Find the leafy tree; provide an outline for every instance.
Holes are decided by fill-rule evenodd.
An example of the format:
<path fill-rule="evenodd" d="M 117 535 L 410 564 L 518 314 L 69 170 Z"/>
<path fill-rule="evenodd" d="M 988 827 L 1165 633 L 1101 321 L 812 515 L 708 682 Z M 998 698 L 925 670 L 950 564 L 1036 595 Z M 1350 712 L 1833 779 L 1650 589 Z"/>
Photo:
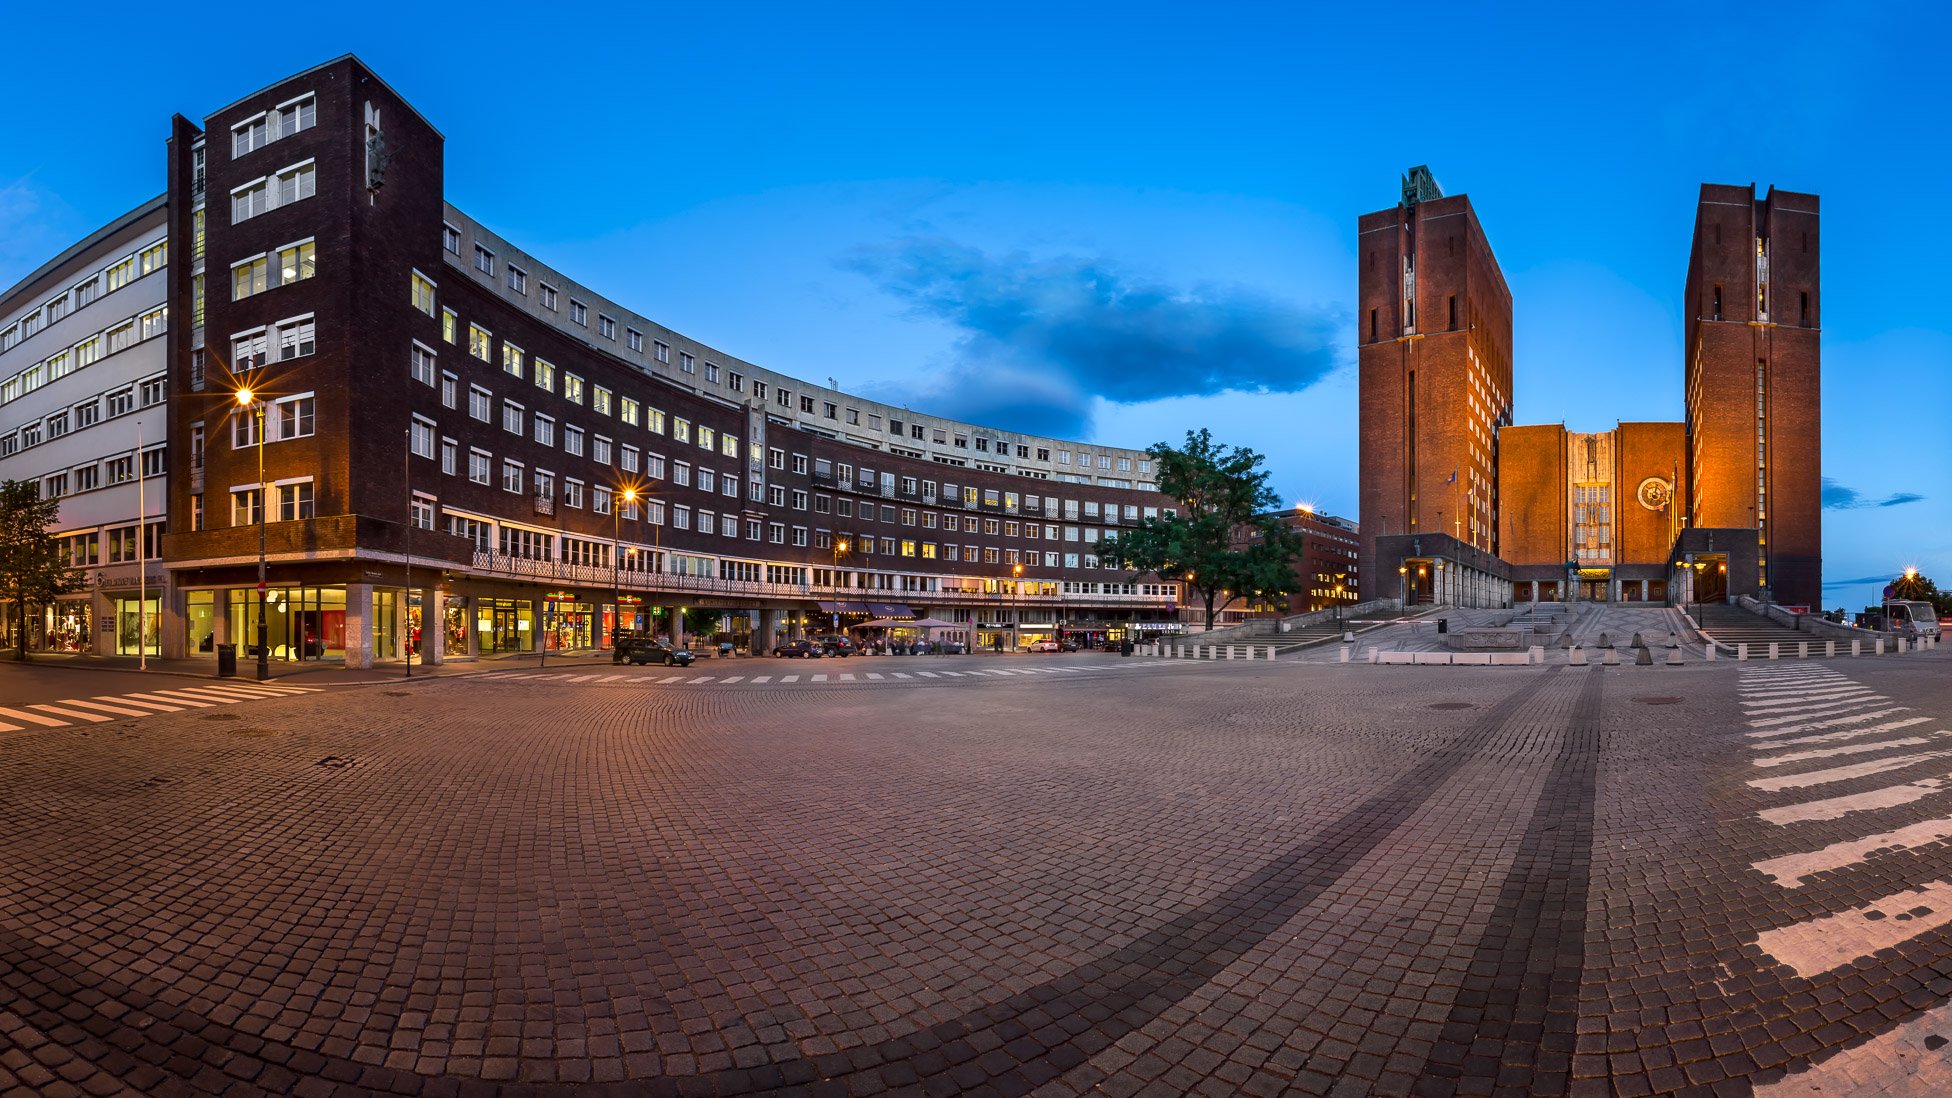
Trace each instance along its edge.
<path fill-rule="evenodd" d="M 15 659 L 27 660 L 27 618 L 29 607 L 45 607 L 61 594 L 77 590 L 81 578 L 68 564 L 56 539 L 48 532 L 58 520 L 58 500 L 41 500 L 36 483 L 8 480 L 0 483 L 0 598 L 11 599 L 15 620 Z"/>
<path fill-rule="evenodd" d="M 1243 595 L 1281 599 L 1298 588 L 1293 566 L 1302 549 L 1302 537 L 1272 516 L 1280 501 L 1267 483 L 1270 473 L 1262 467 L 1263 456 L 1252 450 L 1215 444 L 1208 429 L 1188 433 L 1182 449 L 1159 443 L 1148 448 L 1160 491 L 1179 504 L 1172 514 L 1143 520 L 1139 527 L 1100 545 L 1100 557 L 1109 565 L 1181 582 L 1203 602 L 1206 628 L 1211 629 L 1217 613 Z"/>
<path fill-rule="evenodd" d="M 685 609 L 684 616 L 684 627 L 687 637 L 708 637 L 717 633 L 721 628 L 724 611 L 717 609 L 698 607 Z"/>
<path fill-rule="evenodd" d="M 1945 613 L 1952 605 L 1952 593 L 1942 592 L 1930 578 L 1917 571 L 1909 571 L 1893 582 L 1893 598 L 1905 600 L 1916 600 L 1930 602 L 1941 613 Z"/>

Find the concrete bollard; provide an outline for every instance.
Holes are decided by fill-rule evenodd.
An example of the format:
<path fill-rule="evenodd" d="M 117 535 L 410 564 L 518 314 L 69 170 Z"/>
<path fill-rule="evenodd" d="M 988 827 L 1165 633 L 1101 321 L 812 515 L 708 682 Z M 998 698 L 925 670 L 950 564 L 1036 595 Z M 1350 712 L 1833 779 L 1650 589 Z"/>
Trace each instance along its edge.
<path fill-rule="evenodd" d="M 1667 651 L 1666 664 L 1670 666 L 1677 666 L 1683 664 L 1681 649 L 1677 646 L 1670 646 Z"/>
<path fill-rule="evenodd" d="M 1529 647 L 1528 656 L 1528 663 L 1536 665 L 1543 665 L 1545 661 L 1545 647 L 1541 645 L 1534 645 Z"/>
<path fill-rule="evenodd" d="M 1825 656 L 1833 659 L 1836 654 L 1836 642 L 1833 640 L 1827 640 L 1825 643 Z"/>
<path fill-rule="evenodd" d="M 1572 666 L 1583 666 L 1587 665 L 1586 653 L 1582 647 L 1576 644 L 1570 648 L 1568 655 L 1568 663 Z"/>
<path fill-rule="evenodd" d="M 1348 645 L 1342 645 L 1340 651 L 1339 662 L 1344 663 L 1350 663 L 1352 646 Z"/>
<path fill-rule="evenodd" d="M 1378 649 L 1372 646 L 1366 650 L 1367 657 L 1366 662 L 1372 664 L 1378 663 Z"/>
<path fill-rule="evenodd" d="M 1636 647 L 1635 665 L 1640 666 L 1649 666 L 1653 664 L 1651 649 L 1644 646 Z"/>
<path fill-rule="evenodd" d="M 1231 645 L 1226 646 L 1226 652 L 1225 659 L 1230 660 L 1235 659 L 1235 646 L 1230 644 Z"/>
<path fill-rule="evenodd" d="M 1266 645 L 1265 658 L 1268 661 L 1273 661 L 1275 658 L 1275 645 Z"/>
<path fill-rule="evenodd" d="M 1716 645 L 1711 641 L 1705 645 L 1705 661 L 1710 662 L 1714 661 L 1717 657 Z"/>
<path fill-rule="evenodd" d="M 1798 659 L 1806 659 L 1809 654 L 1809 642 L 1805 641 L 1798 641 Z"/>
<path fill-rule="evenodd" d="M 1882 637 L 1874 638 L 1874 650 L 1873 655 L 1881 657 L 1884 653 L 1884 640 Z"/>
<path fill-rule="evenodd" d="M 1352 630 L 1344 630 L 1342 640 L 1345 643 L 1351 643 L 1354 639 L 1354 635 Z"/>
<path fill-rule="evenodd" d="M 1639 649 L 1645 647 L 1642 636 L 1639 632 L 1635 632 L 1632 637 L 1630 648 Z"/>
<path fill-rule="evenodd" d="M 1617 666 L 1619 662 L 1617 649 L 1608 648 L 1603 651 L 1602 662 L 1602 666 Z"/>
<path fill-rule="evenodd" d="M 1861 653 L 1861 639 L 1857 638 L 1852 638 L 1851 643 L 1850 655 L 1854 658 L 1858 657 Z"/>
<path fill-rule="evenodd" d="M 1736 659 L 1739 661 L 1746 661 L 1748 657 L 1748 646 L 1746 642 L 1741 642 L 1736 645 Z"/>
<path fill-rule="evenodd" d="M 1612 648 L 1609 634 L 1603 632 L 1600 636 L 1596 647 L 1603 650 Z"/>
<path fill-rule="evenodd" d="M 1768 660 L 1776 660 L 1779 656 L 1779 642 L 1769 642 L 1768 649 Z"/>

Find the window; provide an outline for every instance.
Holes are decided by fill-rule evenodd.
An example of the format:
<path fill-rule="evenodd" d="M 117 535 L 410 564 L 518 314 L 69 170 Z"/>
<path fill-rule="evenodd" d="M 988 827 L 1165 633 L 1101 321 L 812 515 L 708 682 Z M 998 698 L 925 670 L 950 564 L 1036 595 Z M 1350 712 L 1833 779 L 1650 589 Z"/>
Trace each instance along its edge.
<path fill-rule="evenodd" d="M 309 315 L 280 322 L 276 328 L 279 357 L 281 361 L 313 354 L 316 350 L 314 318 Z"/>
<path fill-rule="evenodd" d="M 516 494 L 522 493 L 524 488 L 524 466 L 520 463 L 510 459 L 504 459 L 502 470 L 502 486 L 504 491 Z"/>
<path fill-rule="evenodd" d="M 549 391 L 553 391 L 555 382 L 555 368 L 553 364 L 538 357 L 533 364 L 533 380 L 536 387 Z"/>
<path fill-rule="evenodd" d="M 640 451 L 635 446 L 624 445 L 619 448 L 619 467 L 625 471 L 634 473 L 638 471 Z"/>
<path fill-rule="evenodd" d="M 584 429 L 571 425 L 565 425 L 563 430 L 564 436 L 564 448 L 566 452 L 573 455 L 580 456 L 584 453 Z"/>
<path fill-rule="evenodd" d="M 441 472 L 446 475 L 455 475 L 457 464 L 457 443 L 455 439 L 443 437 L 440 441 L 440 462 Z"/>
<path fill-rule="evenodd" d="M 263 329 L 235 336 L 232 340 L 232 366 L 234 371 L 252 371 L 264 365 L 268 359 L 268 335 Z"/>
<path fill-rule="evenodd" d="M 107 414 L 111 417 L 126 414 L 134 410 L 134 391 L 129 388 L 124 388 L 107 394 Z"/>
<path fill-rule="evenodd" d="M 442 232 L 442 247 L 448 252 L 458 255 L 460 250 L 461 234 L 457 228 L 450 224 L 443 223 Z"/>
<path fill-rule="evenodd" d="M 689 486 L 691 482 L 691 465 L 685 462 L 675 462 L 672 466 L 672 482 L 681 486 Z"/>
<path fill-rule="evenodd" d="M 627 349 L 633 352 L 641 353 L 643 349 L 644 334 L 632 328 L 626 328 L 626 335 Z"/>
<path fill-rule="evenodd" d="M 101 407 L 98 401 L 92 400 L 74 406 L 75 428 L 80 429 L 90 427 L 101 420 Z"/>
<path fill-rule="evenodd" d="M 612 408 L 612 394 L 610 390 L 602 386 L 592 386 L 591 408 L 595 413 L 609 415 Z"/>
<path fill-rule="evenodd" d="M 695 373 L 696 366 L 694 357 L 689 352 L 680 352 L 680 368 L 682 372 L 689 373 Z"/>
<path fill-rule="evenodd" d="M 592 440 L 591 459 L 600 464 L 611 464 L 612 448 L 612 440 L 606 437 L 598 435 Z"/>
<path fill-rule="evenodd" d="M 309 161 L 278 173 L 275 177 L 262 178 L 234 189 L 231 193 L 233 224 L 312 196 L 316 193 L 316 173 L 314 164 Z"/>
<path fill-rule="evenodd" d="M 570 315 L 572 322 L 580 326 L 587 326 L 587 309 L 583 303 L 572 299 L 570 306 Z"/>
<path fill-rule="evenodd" d="M 640 403 L 634 399 L 626 397 L 620 400 L 619 418 L 624 423 L 631 426 L 638 426 L 640 419 Z"/>
<path fill-rule="evenodd" d="M 591 489 L 592 509 L 596 514 L 611 514 L 613 505 L 611 488 L 598 486 Z"/>
<path fill-rule="evenodd" d="M 431 387 L 436 384 L 436 352 L 415 340 L 410 349 L 410 376 L 415 380 Z"/>
<path fill-rule="evenodd" d="M 581 404 L 583 399 L 584 385 L 583 379 L 577 375 L 565 373 L 563 381 L 562 394 L 564 399 L 573 403 Z"/>
<path fill-rule="evenodd" d="M 697 443 L 701 448 L 709 451 L 714 448 L 715 440 L 715 433 L 713 428 L 700 424 L 697 428 Z"/>
<path fill-rule="evenodd" d="M 490 484 L 490 475 L 491 455 L 485 451 L 477 449 L 471 449 L 469 457 L 469 480 L 477 484 L 486 485 Z"/>
<path fill-rule="evenodd" d="M 518 378 L 522 377 L 525 351 L 519 347 L 504 341 L 503 346 L 503 366 L 504 372 Z"/>
<path fill-rule="evenodd" d="M 696 484 L 700 491 L 708 493 L 715 491 L 717 486 L 717 476 L 716 471 L 708 468 L 698 468 Z"/>
<path fill-rule="evenodd" d="M 495 256 L 493 252 L 478 243 L 474 248 L 474 255 L 473 264 L 475 269 L 492 277 L 495 269 Z"/>
<path fill-rule="evenodd" d="M 657 362 L 669 364 L 670 359 L 670 349 L 668 345 L 660 341 L 654 341 L 654 357 Z"/>
<path fill-rule="evenodd" d="M 435 296 L 437 284 L 416 270 L 411 273 L 411 300 L 414 308 L 430 317 L 436 316 L 436 303 Z"/>
<path fill-rule="evenodd" d="M 256 525 L 263 517 L 262 505 L 263 499 L 262 490 L 257 488 L 241 490 L 234 490 L 231 494 L 231 526 Z"/>
<path fill-rule="evenodd" d="M 302 98 L 233 126 L 233 158 L 239 157 L 272 142 L 295 134 L 316 124 L 316 100 L 314 95 L 307 95 Z"/>
<path fill-rule="evenodd" d="M 720 378 L 720 368 L 716 363 L 707 362 L 706 367 L 705 378 L 708 383 L 717 383 Z"/>
<path fill-rule="evenodd" d="M 566 478 L 564 482 L 563 501 L 565 506 L 580 509 L 584 506 L 584 483 L 578 480 Z"/>
<path fill-rule="evenodd" d="M 278 505 L 278 521 L 291 521 L 314 518 L 313 482 L 309 481 L 276 486 Z"/>
<path fill-rule="evenodd" d="M 485 423 L 491 421 L 492 394 L 487 390 L 479 386 L 470 386 L 469 393 L 469 414 L 472 418 Z"/>
<path fill-rule="evenodd" d="M 436 529 L 435 516 L 436 504 L 434 498 L 415 492 L 412 497 L 410 505 L 410 523 L 416 528 L 430 531 Z"/>
<path fill-rule="evenodd" d="M 263 292 L 269 288 L 269 259 L 265 256 L 259 256 L 241 262 L 232 266 L 233 286 L 233 300 L 239 300 Z"/>
<path fill-rule="evenodd" d="M 452 345 L 457 342 L 458 318 L 453 310 L 443 308 L 442 313 L 442 339 Z"/>
<path fill-rule="evenodd" d="M 616 321 L 607 315 L 599 314 L 599 334 L 604 338 L 615 341 Z"/>
<path fill-rule="evenodd" d="M 492 362 L 492 337 L 489 331 L 474 323 L 469 323 L 469 353 L 483 362 Z"/>
<path fill-rule="evenodd" d="M 312 393 L 278 399 L 271 406 L 271 436 L 269 441 L 282 441 L 315 435 L 316 401 Z"/>
<path fill-rule="evenodd" d="M 537 444 L 554 447 L 555 431 L 555 420 L 551 417 L 538 413 L 533 418 L 533 438 Z"/>
<path fill-rule="evenodd" d="M 440 386 L 441 402 L 443 406 L 452 409 L 458 407 L 458 379 L 455 374 L 443 371 Z"/>
<path fill-rule="evenodd" d="M 526 272 L 512 265 L 507 266 L 505 274 L 507 287 L 514 293 L 526 295 L 527 277 Z"/>
<path fill-rule="evenodd" d="M 505 431 L 519 436 L 524 433 L 524 416 L 525 410 L 522 405 L 510 401 L 504 400 L 502 408 L 502 424 Z"/>
<path fill-rule="evenodd" d="M 546 283 L 539 283 L 539 299 L 544 308 L 553 311 L 558 309 L 557 296 L 557 290 Z"/>

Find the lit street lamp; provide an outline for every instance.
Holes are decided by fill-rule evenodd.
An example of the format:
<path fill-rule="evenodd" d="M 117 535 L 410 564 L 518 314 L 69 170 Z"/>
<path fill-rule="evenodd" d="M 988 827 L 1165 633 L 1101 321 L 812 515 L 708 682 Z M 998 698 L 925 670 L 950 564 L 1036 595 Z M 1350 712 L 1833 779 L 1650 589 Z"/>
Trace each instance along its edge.
<path fill-rule="evenodd" d="M 269 678 L 266 605 L 267 597 L 265 511 L 268 505 L 268 491 L 264 477 L 265 409 L 263 400 L 248 388 L 237 390 L 235 397 L 238 408 L 254 411 L 255 416 L 258 468 L 257 503 L 259 535 L 258 574 L 257 659 L 256 679 L 264 682 Z"/>
<path fill-rule="evenodd" d="M 611 647 L 615 649 L 618 631 L 621 627 L 622 610 L 619 571 L 621 553 L 620 544 L 620 515 L 623 504 L 634 503 L 637 494 L 635 488 L 627 487 L 612 502 L 613 524 L 613 619 L 611 639 Z"/>
<path fill-rule="evenodd" d="M 1020 579 L 1023 570 L 1023 566 L 1019 563 L 1012 566 L 1013 581 L 1012 592 L 1013 618 L 1012 626 L 1013 640 L 1013 649 L 1021 646 L 1021 604 L 1021 586 Z"/>
<path fill-rule="evenodd" d="M 830 578 L 830 586 L 837 589 L 839 585 L 838 564 L 839 556 L 849 551 L 848 542 L 844 539 L 835 539 L 832 544 L 833 552 L 833 569 Z M 837 637 L 839 634 L 838 611 L 839 601 L 837 596 L 833 604 L 835 608 L 832 612 L 832 631 Z"/>

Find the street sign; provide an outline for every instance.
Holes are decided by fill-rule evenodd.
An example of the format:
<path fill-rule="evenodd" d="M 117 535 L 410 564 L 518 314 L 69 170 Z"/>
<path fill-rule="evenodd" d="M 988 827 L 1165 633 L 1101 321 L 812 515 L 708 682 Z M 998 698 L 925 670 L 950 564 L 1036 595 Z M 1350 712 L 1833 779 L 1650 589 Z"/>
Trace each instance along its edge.
<path fill-rule="evenodd" d="M 1895 585 L 1891 584 L 1886 584 L 1883 589 L 1881 597 L 1887 600 L 1893 598 L 1895 594 Z"/>

